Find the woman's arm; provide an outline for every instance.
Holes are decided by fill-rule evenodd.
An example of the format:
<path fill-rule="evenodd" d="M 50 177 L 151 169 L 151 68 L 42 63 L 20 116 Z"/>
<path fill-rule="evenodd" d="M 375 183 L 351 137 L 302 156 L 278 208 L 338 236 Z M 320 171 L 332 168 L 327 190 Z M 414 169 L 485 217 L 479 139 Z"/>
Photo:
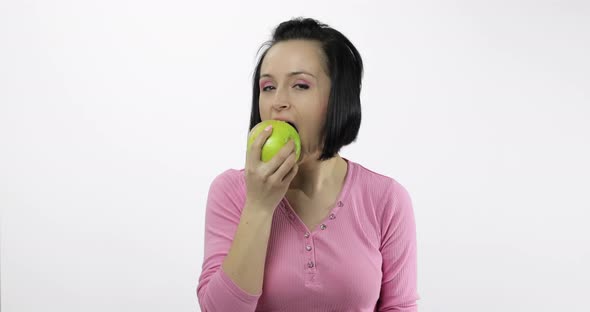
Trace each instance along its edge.
<path fill-rule="evenodd" d="M 261 293 L 266 255 L 271 226 L 272 215 L 264 215 L 261 211 L 273 211 L 269 209 L 255 209 L 242 198 L 238 194 L 241 187 L 236 179 L 231 179 L 230 172 L 225 172 L 214 179 L 209 191 L 206 210 L 205 225 L 205 253 L 202 271 L 197 289 L 198 300 L 202 311 L 254 311 Z"/>
<path fill-rule="evenodd" d="M 271 209 L 262 209 L 254 208 L 252 204 L 246 203 L 232 244 L 222 266 L 225 273 L 242 289 L 251 294 L 261 294 L 263 282 L 265 263 L 269 238 L 271 230 L 272 214 L 268 213 Z"/>
<path fill-rule="evenodd" d="M 417 252 L 415 219 L 411 199 L 406 189 L 395 180 L 385 201 L 381 227 L 381 245 L 380 250 L 383 258 L 382 269 L 383 273 L 381 291 L 377 306 L 377 311 L 393 311 L 418 312 L 416 301 L 420 298 L 417 291 Z"/>

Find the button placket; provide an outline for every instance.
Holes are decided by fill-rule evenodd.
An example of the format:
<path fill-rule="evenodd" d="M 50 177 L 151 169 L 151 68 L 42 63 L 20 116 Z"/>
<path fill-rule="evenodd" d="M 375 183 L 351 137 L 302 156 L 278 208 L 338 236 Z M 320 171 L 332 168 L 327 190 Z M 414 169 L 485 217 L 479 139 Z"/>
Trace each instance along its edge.
<path fill-rule="evenodd" d="M 306 240 L 305 250 L 310 253 L 307 259 L 307 263 L 305 264 L 306 270 L 312 275 L 309 275 L 310 281 L 312 281 L 315 275 L 316 271 L 316 264 L 314 260 L 315 258 L 315 253 L 312 242 L 311 233 L 307 231 L 303 233 Z M 330 213 L 327 220 L 331 221 L 336 219 L 336 213 Z M 327 224 L 325 224 L 329 222 L 325 222 L 320 225 L 320 228 L 322 231 L 328 228 Z M 336 205 L 339 209 L 345 205 L 342 201 L 338 201 Z M 289 216 L 291 219 L 291 214 Z"/>
<path fill-rule="evenodd" d="M 313 238 L 309 232 L 305 232 L 304 234 L 305 240 L 304 251 L 306 254 L 307 262 L 305 265 L 306 271 L 311 274 L 315 274 L 316 269 L 314 268 L 316 267 L 315 262 L 315 252 L 313 246 Z"/>
<path fill-rule="evenodd" d="M 336 214 L 334 213 L 330 213 L 329 218 L 327 219 L 331 220 L 335 220 L 336 218 Z M 327 225 L 324 223 L 323 222 L 320 226 L 321 231 L 322 230 L 326 230 L 327 229 Z M 338 201 L 337 205 L 339 208 L 344 206 L 343 202 L 342 201 Z"/>
<path fill-rule="evenodd" d="M 314 252 L 312 251 L 310 251 L 308 256 L 307 258 L 307 262 L 305 265 L 306 269 L 308 272 L 309 273 L 315 273 L 316 271 L 316 265 L 314 260 L 315 258 Z M 311 247 L 310 245 L 309 247 Z"/>
<path fill-rule="evenodd" d="M 304 237 L 306 238 L 305 247 L 304 247 L 307 252 L 308 252 L 312 251 L 312 239 L 310 239 L 310 234 L 309 232 L 305 232 Z"/>

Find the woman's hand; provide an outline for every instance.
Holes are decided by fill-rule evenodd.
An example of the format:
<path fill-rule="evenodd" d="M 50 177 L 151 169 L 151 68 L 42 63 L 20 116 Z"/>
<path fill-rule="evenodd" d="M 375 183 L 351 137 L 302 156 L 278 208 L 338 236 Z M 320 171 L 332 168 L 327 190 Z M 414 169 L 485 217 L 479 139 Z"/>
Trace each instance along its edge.
<path fill-rule="evenodd" d="M 260 133 L 251 146 L 246 155 L 245 174 L 247 194 L 246 197 L 246 202 L 251 204 L 256 209 L 268 209 L 270 213 L 273 213 L 275 208 L 287 192 L 289 185 L 297 173 L 298 169 L 295 150 L 295 145 L 293 140 L 289 140 L 273 158 L 266 163 L 261 160 L 261 153 L 262 147 L 272 132 L 272 127 L 269 127 Z"/>

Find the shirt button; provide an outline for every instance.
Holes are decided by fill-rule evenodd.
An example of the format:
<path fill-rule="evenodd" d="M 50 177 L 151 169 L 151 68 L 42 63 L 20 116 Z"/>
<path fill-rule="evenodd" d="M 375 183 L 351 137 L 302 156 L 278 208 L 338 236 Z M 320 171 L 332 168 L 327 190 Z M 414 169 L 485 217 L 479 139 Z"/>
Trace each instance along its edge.
<path fill-rule="evenodd" d="M 306 232 L 304 235 L 305 238 L 309 238 L 310 234 L 309 232 Z"/>
<path fill-rule="evenodd" d="M 313 248 L 309 245 L 307 245 L 306 248 L 307 251 L 311 251 L 312 249 Z"/>
<path fill-rule="evenodd" d="M 309 269 L 310 268 L 313 268 L 314 266 L 314 265 L 313 261 L 309 261 L 307 265 Z"/>
<path fill-rule="evenodd" d="M 339 201 L 337 205 L 339 206 L 337 207 L 342 207 L 343 205 L 342 201 Z"/>
<path fill-rule="evenodd" d="M 333 220 L 334 218 L 335 220 L 335 215 L 334 214 L 330 214 L 329 219 Z"/>
<path fill-rule="evenodd" d="M 321 230 L 324 230 L 328 227 L 324 224 L 323 224 L 320 226 Z"/>

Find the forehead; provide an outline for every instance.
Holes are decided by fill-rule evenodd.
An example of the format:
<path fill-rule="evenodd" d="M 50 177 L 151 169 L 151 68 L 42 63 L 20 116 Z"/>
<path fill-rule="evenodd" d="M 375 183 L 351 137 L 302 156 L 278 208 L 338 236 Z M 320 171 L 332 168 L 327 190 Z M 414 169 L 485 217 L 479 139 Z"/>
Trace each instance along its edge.
<path fill-rule="evenodd" d="M 261 73 L 281 75 L 294 71 L 307 71 L 313 74 L 318 74 L 322 71 L 324 66 L 323 55 L 319 41 L 305 40 L 290 40 L 277 43 L 270 48 L 265 56 L 261 66 Z"/>

